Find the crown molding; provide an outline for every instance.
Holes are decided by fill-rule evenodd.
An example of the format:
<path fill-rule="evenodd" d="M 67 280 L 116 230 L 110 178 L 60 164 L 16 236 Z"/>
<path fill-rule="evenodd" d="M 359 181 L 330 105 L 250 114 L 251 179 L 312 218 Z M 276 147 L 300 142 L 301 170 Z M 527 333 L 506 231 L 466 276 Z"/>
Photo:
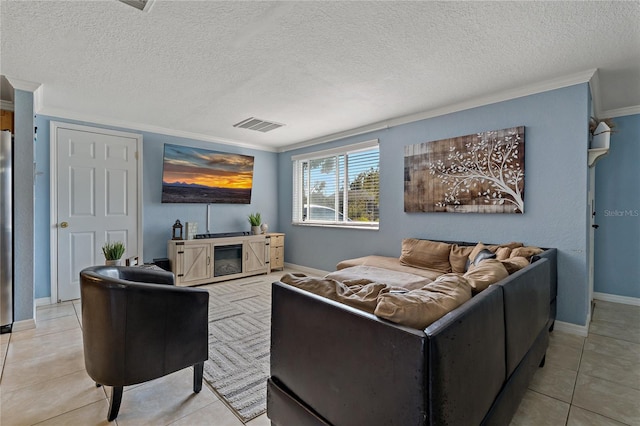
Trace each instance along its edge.
<path fill-rule="evenodd" d="M 601 116 L 602 109 L 601 104 L 600 88 L 599 77 L 599 73 L 597 68 L 592 76 L 589 80 L 589 87 L 592 100 L 592 107 L 594 115 L 598 117 Z"/>
<path fill-rule="evenodd" d="M 640 114 L 640 105 L 636 105 L 638 106 L 633 106 L 629 107 L 614 109 L 603 111 L 597 117 L 606 118 L 612 118 L 625 116 L 632 115 Z"/>
<path fill-rule="evenodd" d="M 93 123 L 101 125 L 149 132 L 228 145 L 269 152 L 285 152 L 373 132 L 426 119 L 532 95 L 588 82 L 594 104 L 595 113 L 599 116 L 610 117 L 635 114 L 640 111 L 640 107 L 626 108 L 599 113 L 599 84 L 597 68 L 588 70 L 501 92 L 421 112 L 372 123 L 371 124 L 302 141 L 281 147 L 267 147 L 235 140 L 216 137 L 199 133 L 183 131 L 156 126 L 122 120 L 113 120 L 102 117 L 87 115 L 63 109 L 49 108 L 43 105 L 43 88 L 40 84 L 28 82 L 7 77 L 15 88 L 34 91 L 41 87 L 36 96 L 34 108 L 38 114 L 66 119 Z M 14 81 L 20 86 L 13 85 Z"/>
<path fill-rule="evenodd" d="M 34 92 L 42 85 L 39 83 L 33 82 L 19 79 L 7 76 L 5 76 L 11 85 L 15 90 L 20 90 L 30 92 Z"/>
<path fill-rule="evenodd" d="M 533 84 L 485 96 L 475 98 L 462 102 L 426 111 L 377 122 L 342 132 L 334 133 L 324 136 L 281 147 L 277 152 L 283 152 L 333 141 L 349 137 L 380 130 L 426 119 L 505 101 L 558 89 L 584 83 L 590 83 L 597 72 L 596 68 L 581 72 L 556 78 Z"/>
<path fill-rule="evenodd" d="M 139 123 L 121 120 L 113 120 L 101 117 L 77 113 L 78 112 L 55 108 L 51 108 L 44 106 L 37 114 L 58 118 L 77 121 L 130 130 L 142 131 L 159 134 L 203 141 L 211 142 L 219 144 L 245 148 L 269 152 L 277 152 L 276 148 L 257 145 L 239 141 L 214 137 L 205 134 L 183 131 Z"/>
<path fill-rule="evenodd" d="M 280 153 L 299 149 L 345 138 L 350 137 L 357 136 L 376 131 L 385 130 L 389 128 L 387 124 L 381 125 L 377 125 L 373 125 L 365 126 L 355 129 L 342 132 L 334 133 L 325 137 L 316 138 L 306 141 L 285 146 L 278 149 Z"/>
<path fill-rule="evenodd" d="M 36 89 L 33 93 L 33 105 L 34 113 L 38 114 L 44 106 L 44 86 L 42 85 Z"/>

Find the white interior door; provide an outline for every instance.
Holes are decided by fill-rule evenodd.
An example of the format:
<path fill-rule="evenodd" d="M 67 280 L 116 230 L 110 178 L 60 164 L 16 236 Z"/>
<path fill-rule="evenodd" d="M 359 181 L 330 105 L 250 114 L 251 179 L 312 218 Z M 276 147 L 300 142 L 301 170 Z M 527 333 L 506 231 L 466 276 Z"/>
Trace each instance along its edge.
<path fill-rule="evenodd" d="M 54 220 L 56 233 L 55 264 L 57 271 L 57 300 L 62 301 L 80 298 L 79 273 L 84 267 L 105 263 L 101 248 L 105 242 L 123 241 L 126 249 L 123 259 L 134 256 L 141 256 L 140 210 L 141 188 L 139 179 L 140 167 L 137 154 L 141 146 L 141 135 L 130 134 L 80 126 L 71 126 L 61 123 L 52 124 L 52 151 L 55 146 L 56 164 L 55 203 Z"/>

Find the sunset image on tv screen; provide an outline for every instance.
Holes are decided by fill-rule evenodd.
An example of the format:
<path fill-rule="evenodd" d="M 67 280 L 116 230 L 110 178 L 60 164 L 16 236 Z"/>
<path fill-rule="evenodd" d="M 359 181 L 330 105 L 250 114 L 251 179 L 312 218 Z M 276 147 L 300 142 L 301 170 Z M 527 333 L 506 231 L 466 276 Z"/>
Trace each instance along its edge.
<path fill-rule="evenodd" d="M 254 157 L 184 146 L 165 144 L 164 149 L 162 195 L 162 203 L 213 203 L 250 204 L 251 198 Z"/>

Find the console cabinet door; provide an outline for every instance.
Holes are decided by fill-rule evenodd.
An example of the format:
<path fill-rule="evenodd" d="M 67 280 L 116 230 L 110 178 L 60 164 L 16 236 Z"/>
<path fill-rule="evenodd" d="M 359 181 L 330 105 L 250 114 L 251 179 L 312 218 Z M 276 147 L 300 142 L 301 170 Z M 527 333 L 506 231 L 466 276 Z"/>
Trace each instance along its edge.
<path fill-rule="evenodd" d="M 176 275 L 176 281 L 178 285 L 191 285 L 208 282 L 212 276 L 211 257 L 211 243 L 201 243 L 189 242 L 178 248 L 177 254 L 178 268 Z"/>
<path fill-rule="evenodd" d="M 244 256 L 244 273 L 261 272 L 268 272 L 266 239 L 263 238 L 258 240 L 248 240 L 243 244 Z"/>

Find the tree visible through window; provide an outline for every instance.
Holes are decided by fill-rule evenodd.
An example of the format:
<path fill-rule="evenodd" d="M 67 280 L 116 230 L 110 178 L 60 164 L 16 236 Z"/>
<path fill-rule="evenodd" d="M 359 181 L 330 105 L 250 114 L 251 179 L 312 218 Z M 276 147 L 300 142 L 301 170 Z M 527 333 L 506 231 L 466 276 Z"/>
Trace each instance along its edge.
<path fill-rule="evenodd" d="M 302 223 L 334 224 L 357 227 L 361 226 L 377 228 L 379 220 L 379 153 L 377 140 L 332 150 L 294 157 L 293 223 Z"/>

